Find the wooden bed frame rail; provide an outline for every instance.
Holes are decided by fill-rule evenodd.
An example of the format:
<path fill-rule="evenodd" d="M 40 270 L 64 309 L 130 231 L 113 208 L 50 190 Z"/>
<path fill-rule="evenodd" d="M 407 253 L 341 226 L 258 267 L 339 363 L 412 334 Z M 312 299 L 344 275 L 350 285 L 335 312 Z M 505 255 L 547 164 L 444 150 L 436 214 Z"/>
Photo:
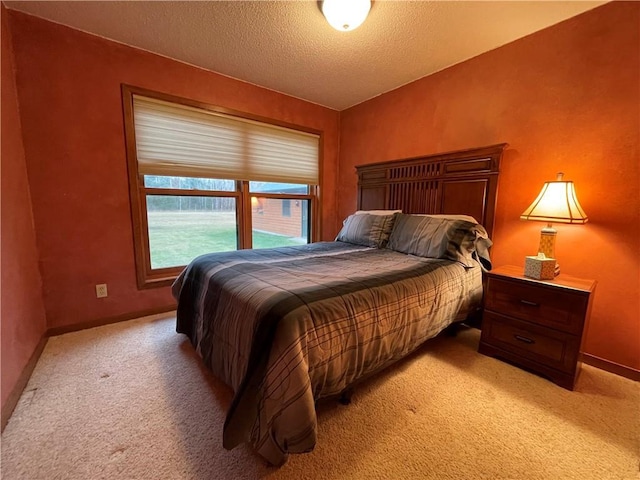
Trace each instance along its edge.
<path fill-rule="evenodd" d="M 358 195 L 357 202 L 359 210 L 392 209 L 401 210 L 405 213 L 428 214 L 463 214 L 472 216 L 485 227 L 490 237 L 493 231 L 499 169 L 502 153 L 507 144 L 503 143 L 490 146 L 432 155 L 356 166 L 358 177 Z"/>

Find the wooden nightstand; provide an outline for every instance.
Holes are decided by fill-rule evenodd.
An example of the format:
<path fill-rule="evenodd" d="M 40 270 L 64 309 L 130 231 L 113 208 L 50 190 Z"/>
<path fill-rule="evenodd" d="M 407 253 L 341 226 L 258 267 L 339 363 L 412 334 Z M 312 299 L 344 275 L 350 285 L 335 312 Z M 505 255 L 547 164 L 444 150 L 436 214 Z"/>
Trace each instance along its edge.
<path fill-rule="evenodd" d="M 585 327 L 588 321 L 596 282 L 572 277 L 562 274 L 552 280 L 537 280 L 523 277 L 523 267 L 505 266 L 488 272 L 479 352 L 491 356 L 499 357 L 517 365 L 546 377 L 562 387 L 573 390 L 580 367 L 580 353 Z"/>

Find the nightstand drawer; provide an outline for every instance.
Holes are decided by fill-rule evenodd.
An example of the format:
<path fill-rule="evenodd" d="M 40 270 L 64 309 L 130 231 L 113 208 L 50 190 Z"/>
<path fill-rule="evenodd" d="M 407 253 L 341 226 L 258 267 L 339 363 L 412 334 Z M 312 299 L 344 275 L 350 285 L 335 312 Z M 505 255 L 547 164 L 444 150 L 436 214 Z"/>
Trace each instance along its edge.
<path fill-rule="evenodd" d="M 523 284 L 513 281 L 490 277 L 488 281 L 488 290 L 485 302 L 485 309 L 567 332 L 575 334 L 581 334 L 588 302 L 587 296 L 556 288 L 548 288 L 543 284 Z"/>
<path fill-rule="evenodd" d="M 510 318 L 491 312 L 485 311 L 482 328 L 482 337 L 481 341 L 517 355 L 540 363 L 564 372 L 572 373 L 576 368 L 575 359 L 579 351 L 580 343 L 580 338 L 572 335 Z"/>

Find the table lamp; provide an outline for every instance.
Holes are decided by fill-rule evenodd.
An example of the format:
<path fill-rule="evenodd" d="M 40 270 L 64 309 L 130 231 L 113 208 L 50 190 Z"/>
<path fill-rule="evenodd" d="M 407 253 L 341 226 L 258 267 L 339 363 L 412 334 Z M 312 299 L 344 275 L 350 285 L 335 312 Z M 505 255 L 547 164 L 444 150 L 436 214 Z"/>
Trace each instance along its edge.
<path fill-rule="evenodd" d="M 587 223 L 588 219 L 577 198 L 573 182 L 563 180 L 563 173 L 558 173 L 555 181 L 550 181 L 545 183 L 540 193 L 533 203 L 519 217 L 524 220 L 546 221 L 548 226 L 542 228 L 538 253 L 544 255 L 543 257 L 555 259 L 555 241 L 558 231 L 552 227 L 552 222 L 560 223 L 581 224 Z M 555 275 L 559 274 L 559 266 L 556 261 Z"/>

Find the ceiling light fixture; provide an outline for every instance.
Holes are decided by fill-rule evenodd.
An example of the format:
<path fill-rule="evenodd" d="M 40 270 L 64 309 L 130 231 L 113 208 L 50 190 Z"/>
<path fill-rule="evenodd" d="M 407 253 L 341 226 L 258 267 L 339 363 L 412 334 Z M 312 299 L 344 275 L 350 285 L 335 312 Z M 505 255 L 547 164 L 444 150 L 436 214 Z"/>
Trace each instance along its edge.
<path fill-rule="evenodd" d="M 355 29 L 361 25 L 366 19 L 371 7 L 371 0 L 324 0 L 322 3 L 322 11 L 329 24 L 338 31 L 350 31 Z"/>

